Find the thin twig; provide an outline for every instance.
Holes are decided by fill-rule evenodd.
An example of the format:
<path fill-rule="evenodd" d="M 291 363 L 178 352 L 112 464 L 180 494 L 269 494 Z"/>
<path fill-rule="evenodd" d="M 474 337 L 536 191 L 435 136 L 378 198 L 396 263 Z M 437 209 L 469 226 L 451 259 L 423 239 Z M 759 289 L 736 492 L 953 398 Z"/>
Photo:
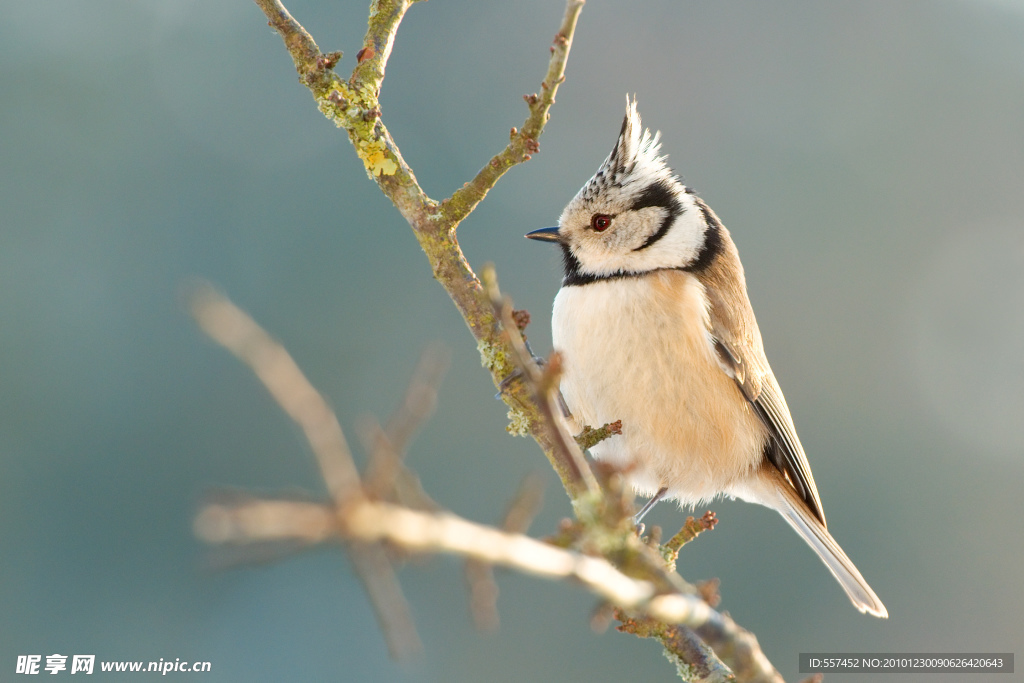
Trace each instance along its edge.
<path fill-rule="evenodd" d="M 199 284 L 195 288 L 190 299 L 192 313 L 204 331 L 248 365 L 281 407 L 302 429 L 316 457 L 331 497 L 339 503 L 361 495 L 361 481 L 342 430 L 333 412 L 283 347 L 271 337 L 244 312 L 209 285 Z"/>
<path fill-rule="evenodd" d="M 474 558 L 468 558 L 465 564 L 465 577 L 470 596 L 471 614 L 478 629 L 489 632 L 496 631 L 500 623 L 497 605 L 499 590 L 492 566 Z M 525 533 L 541 505 L 542 499 L 543 483 L 540 477 L 534 474 L 524 479 L 505 513 L 501 527 L 505 531 L 513 533 Z"/>
<path fill-rule="evenodd" d="M 211 544 L 242 544 L 294 540 L 309 544 L 319 543 L 337 537 L 340 533 L 334 509 L 324 504 L 289 500 L 252 499 L 210 503 L 202 507 L 194 522 L 194 531 L 199 539 Z"/>
<path fill-rule="evenodd" d="M 464 574 L 470 601 L 470 613 L 477 628 L 482 631 L 492 633 L 498 630 L 500 623 L 497 602 L 499 592 L 492 565 L 469 557 L 464 565 Z"/>
<path fill-rule="evenodd" d="M 529 160 L 539 149 L 538 142 L 549 116 L 549 111 L 554 102 L 558 87 L 565 79 L 565 70 L 575 31 L 577 20 L 586 0 L 568 0 L 560 28 L 553 39 L 548 69 L 539 94 L 525 96 L 530 112 L 520 130 L 512 129 L 509 144 L 483 167 L 472 180 L 454 193 L 450 199 L 442 203 L 442 215 L 456 225 L 466 217 L 505 173 L 516 164 Z"/>
<path fill-rule="evenodd" d="M 372 497 L 394 496 L 396 483 L 406 469 L 402 461 L 413 435 L 436 407 L 438 387 L 448 365 L 448 353 L 442 346 L 436 345 L 424 350 L 400 404 L 393 412 L 385 429 L 371 418 L 363 419 L 358 431 L 367 450 L 370 454 L 363 479 L 365 492 Z"/>
<path fill-rule="evenodd" d="M 439 386 L 449 366 L 450 355 L 445 347 L 439 344 L 434 344 L 426 348 L 422 354 L 404 395 L 402 402 L 391 415 L 385 428 L 390 440 L 399 451 L 404 453 L 416 432 L 436 409 Z"/>
<path fill-rule="evenodd" d="M 501 526 L 506 531 L 514 533 L 526 533 L 533 519 L 540 510 L 543 500 L 543 479 L 536 474 L 529 474 L 521 483 L 518 490 L 506 510 Z"/>
<path fill-rule="evenodd" d="M 596 479 L 582 452 L 561 418 L 555 397 L 558 376 L 561 367 L 558 356 L 554 353 L 544 369 L 539 368 L 526 347 L 521 334 L 513 318 L 511 302 L 501 296 L 494 267 L 489 264 L 484 267 L 483 274 L 485 289 L 513 354 L 516 366 L 534 396 L 535 403 L 540 409 L 543 423 L 549 429 L 549 437 L 554 446 L 560 472 L 564 471 L 574 489 L 572 498 L 575 502 L 583 492 L 597 493 L 601 490 Z"/>
<path fill-rule="evenodd" d="M 621 435 L 622 431 L 622 423 L 620 419 L 603 425 L 601 427 L 595 428 L 585 424 L 583 428 L 574 438 L 580 449 L 586 451 L 599 443 L 616 435 Z"/>
<path fill-rule="evenodd" d="M 709 510 L 701 518 L 696 519 L 692 516 L 688 516 L 683 526 L 665 545 L 667 549 L 677 554 L 682 547 L 693 540 L 703 532 L 713 530 L 717 524 L 718 520 L 714 512 Z"/>
<path fill-rule="evenodd" d="M 282 3 L 278 0 L 254 0 L 268 18 L 270 26 L 274 28 L 281 36 L 287 49 L 292 56 L 297 70 L 301 74 L 315 70 L 317 60 L 321 55 L 319 48 L 311 36 L 292 16 Z"/>
<path fill-rule="evenodd" d="M 284 348 L 274 340 L 246 314 L 211 287 L 199 284 L 191 298 L 193 314 L 205 332 L 248 365 L 282 408 L 302 429 L 315 455 L 336 508 L 342 509 L 363 499 L 364 495 L 358 472 L 336 416 Z M 367 590 L 392 653 L 395 657 L 405 657 L 422 649 L 405 600 L 390 564 L 381 548 L 364 544 L 351 547 L 354 567 Z M 315 544 L 337 534 L 337 519 L 329 510 L 315 504 L 256 501 L 245 505 L 251 514 L 234 518 L 216 516 L 217 507 L 206 507 L 215 516 L 197 519 L 197 533 L 209 533 L 219 525 L 238 523 L 245 525 L 233 533 L 250 535 L 257 527 L 269 533 L 267 540 L 287 540 L 286 527 L 301 530 L 305 533 L 291 539 Z"/>
<path fill-rule="evenodd" d="M 306 541 L 334 538 L 362 542 L 387 541 L 411 552 L 437 552 L 471 557 L 489 564 L 512 568 L 522 572 L 550 579 L 574 579 L 597 595 L 627 611 L 646 614 L 665 622 L 701 626 L 716 615 L 698 596 L 679 593 L 660 593 L 653 583 L 628 577 L 606 560 L 555 547 L 521 534 L 512 533 L 475 523 L 447 512 L 436 513 L 412 510 L 389 503 L 362 499 L 336 511 L 331 507 L 286 501 L 256 500 L 239 504 L 211 504 L 202 509 L 196 521 L 197 536 L 209 543 L 247 543 L 296 538 Z"/>
<path fill-rule="evenodd" d="M 349 553 L 354 566 L 367 592 L 392 656 L 396 659 L 403 660 L 422 652 L 423 646 L 416 629 L 408 603 L 405 599 L 393 567 L 382 546 L 376 543 L 369 544 L 353 543 L 349 545 Z"/>
<path fill-rule="evenodd" d="M 345 129 L 368 173 L 407 221 L 428 258 L 432 272 L 451 297 L 477 341 L 483 362 L 497 387 L 515 370 L 517 351 L 495 311 L 458 244 L 455 231 L 459 222 L 468 215 L 507 169 L 526 160 L 539 149 L 537 143 L 560 84 L 583 0 L 568 0 L 539 96 L 527 96 L 530 113 L 520 132 L 513 129 L 508 147 L 489 162 L 472 181 L 440 205 L 425 194 L 383 123 L 378 96 L 398 26 L 411 0 L 373 0 L 367 33 L 350 81 L 341 80 L 333 71 L 341 53 L 322 54 L 307 32 L 291 17 L 278 0 L 255 0 L 284 40 L 302 83 L 310 89 L 322 113 Z M 615 551 L 628 553 L 646 580 L 630 578 L 604 560 L 558 549 L 524 537 L 479 527 L 449 515 L 411 510 L 381 501 L 367 500 L 358 488 L 359 478 L 349 455 L 347 471 L 341 476 L 320 463 L 326 479 L 335 501 L 318 513 L 305 506 L 298 512 L 280 508 L 285 503 L 270 501 L 269 514 L 284 515 L 267 527 L 281 538 L 283 518 L 301 522 L 309 528 L 297 535 L 305 540 L 335 538 L 371 542 L 386 541 L 409 550 L 438 550 L 476 557 L 483 562 L 503 565 L 554 578 L 574 577 L 610 602 L 667 621 L 681 620 L 689 624 L 718 624 L 726 643 L 715 648 L 725 661 L 733 662 L 719 647 L 730 647 L 728 623 L 695 596 L 678 592 L 679 577 L 656 565 L 647 547 L 636 550 L 627 542 Z M 592 475 L 574 443 L 568 446 L 547 400 L 536 401 L 529 382 L 515 383 L 501 395 L 519 423 L 536 440 L 556 470 L 575 505 L 583 492 L 593 491 Z M 266 520 L 267 510 L 254 503 L 250 507 L 206 509 L 200 516 L 204 533 L 218 539 L 243 541 Z M 528 568 L 515 563 L 524 542 L 538 544 L 536 557 L 550 561 Z M 733 650 L 766 660 L 754 644 L 754 648 L 738 647 Z M 549 370 L 539 380 L 550 387 L 558 374 Z M 470 549 L 476 541 L 486 549 L 474 555 Z M 569 554 L 552 558 L 549 551 Z M 741 658 L 733 668 L 747 666 Z M 340 495 L 351 488 L 351 496 Z"/>
<path fill-rule="evenodd" d="M 377 0 L 371 4 L 367 30 L 357 63 L 350 79 L 350 83 L 358 83 L 372 89 L 375 96 L 379 96 L 381 85 L 385 75 L 385 68 L 392 50 L 398 26 L 412 3 L 408 0 Z"/>

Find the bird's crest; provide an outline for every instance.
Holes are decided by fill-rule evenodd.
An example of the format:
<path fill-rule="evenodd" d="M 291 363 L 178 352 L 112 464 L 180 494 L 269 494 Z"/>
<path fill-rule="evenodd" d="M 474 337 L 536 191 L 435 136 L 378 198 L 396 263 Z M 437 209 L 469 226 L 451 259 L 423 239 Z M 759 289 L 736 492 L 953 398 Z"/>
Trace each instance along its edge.
<path fill-rule="evenodd" d="M 647 185 L 659 180 L 669 180 L 674 175 L 665 162 L 667 157 L 660 155 L 660 132 L 652 134 L 649 129 L 643 129 L 635 98 L 626 96 L 626 112 L 619 135 L 611 152 L 595 174 L 579 193 L 584 198 L 595 197 L 610 187 L 625 189 L 636 183 Z"/>

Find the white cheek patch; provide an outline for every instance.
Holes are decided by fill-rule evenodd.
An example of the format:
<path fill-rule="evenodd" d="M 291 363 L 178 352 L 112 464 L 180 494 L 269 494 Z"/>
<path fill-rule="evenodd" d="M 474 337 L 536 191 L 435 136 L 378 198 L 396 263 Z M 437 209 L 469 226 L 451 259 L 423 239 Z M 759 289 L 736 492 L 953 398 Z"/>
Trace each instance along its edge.
<path fill-rule="evenodd" d="M 639 250 L 648 240 L 660 230 L 664 221 L 669 215 L 668 209 L 660 206 L 651 206 L 636 211 L 632 211 L 628 214 L 629 226 L 628 235 L 624 235 L 623 246 L 633 251 Z"/>
<path fill-rule="evenodd" d="M 660 229 L 667 210 L 661 207 L 649 207 L 636 212 L 625 213 L 615 219 L 622 224 L 612 226 L 613 233 L 606 236 L 590 231 L 582 236 L 574 252 L 582 267 L 587 272 L 598 276 L 609 275 L 621 272 L 638 273 L 660 269 L 685 267 L 694 261 L 701 248 L 707 226 L 699 209 L 690 201 L 684 201 L 684 212 L 678 216 L 663 237 L 647 247 L 643 247 L 647 240 Z"/>
<path fill-rule="evenodd" d="M 588 272 L 613 272 L 624 269 L 622 265 L 623 257 L 636 250 L 644 244 L 648 238 L 659 230 L 666 215 L 666 210 L 661 207 L 648 207 L 638 211 L 626 212 L 615 217 L 611 226 L 606 232 L 599 233 L 592 230 L 586 230 L 582 236 L 578 257 Z"/>

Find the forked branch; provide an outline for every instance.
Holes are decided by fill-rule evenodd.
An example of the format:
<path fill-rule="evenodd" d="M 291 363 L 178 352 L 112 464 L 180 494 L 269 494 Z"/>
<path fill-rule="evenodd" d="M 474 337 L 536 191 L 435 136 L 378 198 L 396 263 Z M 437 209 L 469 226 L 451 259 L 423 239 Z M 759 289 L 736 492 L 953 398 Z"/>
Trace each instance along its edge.
<path fill-rule="evenodd" d="M 311 385 L 285 349 L 246 314 L 209 286 L 198 286 L 191 297 L 193 315 L 208 334 L 248 365 L 286 413 L 301 426 L 324 472 L 356 472 L 344 495 L 325 502 L 247 498 L 207 504 L 194 521 L 196 534 L 208 543 L 237 545 L 273 542 L 296 542 L 305 546 L 331 542 L 344 543 L 354 555 L 354 564 L 369 593 L 393 653 L 401 657 L 420 648 L 407 606 L 383 548 L 390 545 L 408 552 L 452 554 L 550 579 L 572 579 L 622 611 L 629 623 L 644 623 L 648 629 L 660 627 L 686 647 L 692 658 L 702 651 L 670 630 L 669 623 L 694 628 L 713 648 L 717 645 L 752 675 L 739 680 L 776 681 L 774 671 L 756 646 L 756 640 L 690 590 L 668 590 L 664 567 L 648 566 L 646 571 L 663 573 L 661 581 L 632 577 L 604 558 L 554 546 L 509 529 L 498 529 L 473 522 L 448 512 L 417 510 L 374 498 L 359 477 L 350 451 L 318 436 L 318 431 L 307 427 L 309 423 L 339 424 L 328 408 L 326 419 L 319 409 L 327 403 Z M 507 526 L 522 526 L 522 513 L 513 508 Z M 720 672 L 723 668 L 717 659 L 706 662 L 708 672 Z M 339 425 L 336 436 L 345 444 Z M 317 419 L 311 421 L 304 411 L 310 411 Z M 636 570 L 637 558 L 628 563 Z M 664 644 L 668 637 L 655 634 Z"/>
<path fill-rule="evenodd" d="M 560 478 L 581 520 L 569 526 L 565 548 L 531 539 L 514 527 L 499 529 L 477 524 L 443 511 L 420 490 L 400 459 L 412 430 L 369 424 L 362 434 L 372 457 L 365 479 L 356 468 L 336 418 L 285 351 L 243 313 L 207 288 L 194 297 L 196 317 L 207 331 L 252 368 L 284 410 L 301 426 L 317 457 L 331 500 L 319 503 L 278 500 L 247 500 L 207 505 L 196 520 L 196 533 L 209 542 L 235 544 L 276 541 L 306 544 L 342 542 L 354 553 L 355 566 L 369 592 L 393 653 L 404 656 L 420 646 L 385 549 L 450 553 L 473 559 L 479 566 L 499 565 L 550 578 L 572 578 L 618 609 L 627 623 L 643 624 L 695 681 L 729 681 L 728 664 L 742 681 L 781 681 L 757 646 L 755 639 L 709 605 L 671 569 L 657 548 L 645 544 L 633 534 L 628 503 L 615 494 L 615 484 L 602 488 L 573 437 L 567 433 L 552 397 L 558 376 L 557 358 L 541 371 L 520 347 L 521 337 L 507 305 L 500 301 L 492 278 L 493 301 L 460 249 L 455 230 L 507 170 L 535 154 L 565 69 L 583 0 L 568 0 L 538 94 L 525 96 L 529 111 L 521 127 L 512 129 L 508 145 L 485 164 L 471 181 L 440 203 L 426 195 L 384 124 L 379 96 L 398 27 L 413 0 L 371 0 L 367 31 L 350 78 L 345 81 L 334 72 L 342 53 L 322 53 L 313 39 L 278 0 L 255 0 L 284 42 L 301 81 L 310 90 L 320 110 L 347 133 L 368 174 L 402 214 L 427 257 L 434 276 L 450 296 L 476 340 L 483 361 L 519 429 L 535 438 Z M 524 381 L 504 381 L 518 372 Z M 406 415 L 411 425 L 423 417 Z"/>

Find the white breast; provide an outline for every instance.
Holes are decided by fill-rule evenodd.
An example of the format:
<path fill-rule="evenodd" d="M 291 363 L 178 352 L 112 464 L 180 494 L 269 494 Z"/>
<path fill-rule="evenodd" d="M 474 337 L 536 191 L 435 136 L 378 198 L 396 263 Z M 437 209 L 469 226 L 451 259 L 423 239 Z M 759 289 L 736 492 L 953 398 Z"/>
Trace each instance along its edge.
<path fill-rule="evenodd" d="M 760 462 L 767 433 L 733 381 L 719 366 L 708 332 L 708 313 L 703 288 L 698 280 L 684 271 L 662 271 L 638 278 L 626 278 L 562 288 L 555 299 L 553 314 L 553 346 L 564 354 L 565 372 L 560 388 L 577 425 L 598 426 L 621 418 L 624 433 L 594 446 L 592 455 L 626 469 L 628 479 L 640 494 L 651 495 L 664 485 L 683 504 L 697 504 L 711 499 L 745 477 Z"/>

